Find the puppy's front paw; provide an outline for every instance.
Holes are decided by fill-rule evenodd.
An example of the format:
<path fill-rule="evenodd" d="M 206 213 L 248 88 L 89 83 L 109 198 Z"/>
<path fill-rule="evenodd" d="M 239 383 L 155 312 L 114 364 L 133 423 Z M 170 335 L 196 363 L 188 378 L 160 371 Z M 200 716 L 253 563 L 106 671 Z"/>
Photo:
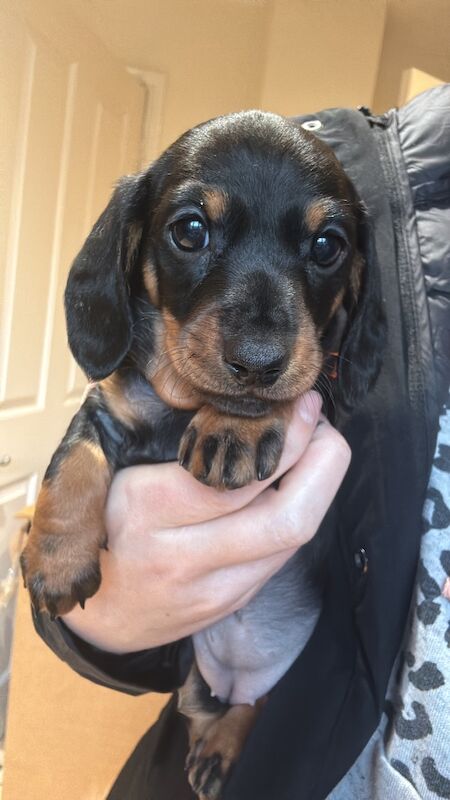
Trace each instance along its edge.
<path fill-rule="evenodd" d="M 183 435 L 179 450 L 179 463 L 200 481 L 215 488 L 235 489 L 246 485 L 255 479 L 263 480 L 271 476 L 278 466 L 284 442 L 284 421 L 281 417 L 246 418 L 234 416 L 225 416 L 209 406 L 204 406 L 198 411 Z"/>
<path fill-rule="evenodd" d="M 34 527 L 30 534 L 30 539 L 21 556 L 21 566 L 25 584 L 29 591 L 34 608 L 40 611 L 45 610 L 53 618 L 69 612 L 78 602 L 83 607 L 86 600 L 97 592 L 101 579 L 98 554 L 76 546 L 76 537 L 68 538 L 66 534 L 47 533 Z"/>

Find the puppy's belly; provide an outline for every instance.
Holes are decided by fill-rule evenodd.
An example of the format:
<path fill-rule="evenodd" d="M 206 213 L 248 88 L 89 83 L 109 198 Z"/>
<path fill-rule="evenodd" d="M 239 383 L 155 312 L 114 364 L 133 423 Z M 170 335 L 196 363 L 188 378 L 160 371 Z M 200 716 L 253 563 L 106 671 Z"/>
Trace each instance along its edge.
<path fill-rule="evenodd" d="M 266 694 L 286 672 L 305 646 L 313 631 L 320 612 L 320 592 L 310 579 L 302 563 L 300 550 L 263 588 L 244 609 L 233 614 L 194 635 L 193 639 L 197 664 L 203 677 L 210 687 L 212 694 L 224 702 L 234 704 L 247 703 L 253 705 L 258 698 Z"/>

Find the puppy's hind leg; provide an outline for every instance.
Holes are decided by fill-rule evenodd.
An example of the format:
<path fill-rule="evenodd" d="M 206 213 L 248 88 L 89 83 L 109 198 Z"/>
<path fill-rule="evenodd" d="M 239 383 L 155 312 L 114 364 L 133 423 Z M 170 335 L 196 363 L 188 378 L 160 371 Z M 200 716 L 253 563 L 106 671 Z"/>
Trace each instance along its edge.
<path fill-rule="evenodd" d="M 220 800 L 224 785 L 233 766 L 239 757 L 249 733 L 254 724 L 264 701 L 264 697 L 253 706 L 245 704 L 231 706 L 211 697 L 209 688 L 194 664 L 185 684 L 179 691 L 179 711 L 189 719 L 189 751 L 186 763 L 189 783 L 200 800 Z"/>

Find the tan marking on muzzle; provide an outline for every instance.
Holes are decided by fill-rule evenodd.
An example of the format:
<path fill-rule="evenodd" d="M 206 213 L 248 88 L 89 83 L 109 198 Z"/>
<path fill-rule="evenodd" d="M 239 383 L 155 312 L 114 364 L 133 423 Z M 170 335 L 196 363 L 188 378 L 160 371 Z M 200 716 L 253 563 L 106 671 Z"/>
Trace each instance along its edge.
<path fill-rule="evenodd" d="M 151 361 L 146 376 L 161 399 L 170 406 L 186 410 L 193 410 L 199 408 L 204 401 L 203 395 L 192 384 L 183 369 L 183 359 L 187 360 L 189 355 L 188 348 L 181 341 L 182 326 L 165 307 L 162 311 L 162 323 L 158 328 L 156 335 L 155 349 L 156 355 Z"/>
<path fill-rule="evenodd" d="M 306 306 L 302 302 L 302 307 L 300 312 L 302 323 L 293 345 L 289 364 L 285 372 L 273 387 L 275 398 L 280 391 L 280 399 L 293 399 L 312 388 L 322 368 L 323 357 L 319 337 L 319 333 Z"/>

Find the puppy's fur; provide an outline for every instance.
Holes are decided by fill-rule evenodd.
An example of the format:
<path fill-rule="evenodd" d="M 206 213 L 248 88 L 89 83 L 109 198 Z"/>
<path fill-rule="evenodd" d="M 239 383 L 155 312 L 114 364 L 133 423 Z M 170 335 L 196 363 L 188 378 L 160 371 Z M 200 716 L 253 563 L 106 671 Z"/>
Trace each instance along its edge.
<path fill-rule="evenodd" d="M 375 258 L 365 211 L 351 183 L 331 151 L 312 134 L 284 118 L 259 112 L 246 112 L 212 120 L 187 132 L 145 172 L 122 179 L 71 268 L 66 291 L 67 332 L 72 352 L 92 383 L 85 403 L 74 418 L 45 475 L 28 544 L 21 561 L 34 606 L 56 617 L 95 594 L 100 583 L 99 549 L 107 544 L 102 512 L 113 472 L 132 464 L 178 459 L 197 479 L 215 487 L 231 489 L 271 476 L 277 467 L 292 406 L 298 396 L 323 382 L 330 350 L 340 348 L 334 400 L 350 408 L 362 398 L 376 378 L 381 358 L 384 328 Z M 194 637 L 198 663 L 180 694 L 182 711 L 191 718 L 191 750 L 188 760 L 189 780 L 200 798 L 218 798 L 229 767 L 238 756 L 264 697 L 305 645 L 317 618 L 321 600 L 312 575 L 301 561 L 293 561 L 242 611 L 211 629 Z M 245 625 L 260 654 L 239 652 L 235 625 Z M 274 669 L 273 647 L 280 632 L 280 619 L 286 620 L 282 652 Z M 219 698 L 211 700 L 204 678 Z"/>

